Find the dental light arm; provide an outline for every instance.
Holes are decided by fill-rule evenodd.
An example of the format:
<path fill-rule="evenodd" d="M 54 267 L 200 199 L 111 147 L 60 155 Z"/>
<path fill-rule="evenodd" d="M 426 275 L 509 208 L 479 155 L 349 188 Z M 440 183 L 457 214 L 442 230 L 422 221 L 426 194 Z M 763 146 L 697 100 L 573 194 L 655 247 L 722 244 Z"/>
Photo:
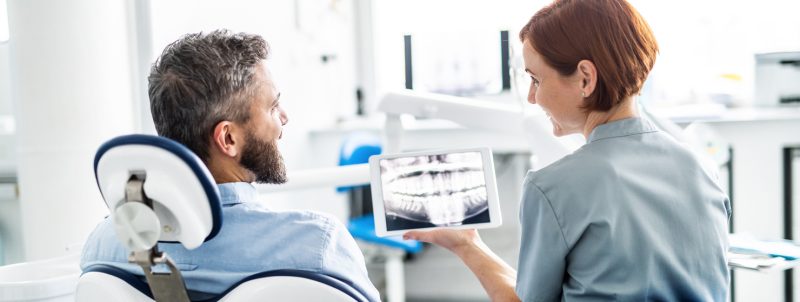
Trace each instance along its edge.
<path fill-rule="evenodd" d="M 546 117 L 542 112 L 530 112 L 518 106 L 497 103 L 467 98 L 406 90 L 386 94 L 379 105 L 378 110 L 387 114 L 385 133 L 386 133 L 386 153 L 401 152 L 400 146 L 402 141 L 402 123 L 398 117 L 402 114 L 409 114 L 416 117 L 442 119 L 449 120 L 470 129 L 477 129 L 501 132 L 515 136 L 528 142 L 533 153 L 537 156 L 539 165 L 543 167 L 574 151 L 580 145 L 567 139 L 562 139 L 554 137 Z"/>
<path fill-rule="evenodd" d="M 295 171 L 287 171 L 288 182 L 280 185 L 266 184 L 259 184 L 256 186 L 260 194 L 311 188 L 326 187 L 366 185 L 370 183 L 369 164 L 357 164 L 342 166 Z"/>
<path fill-rule="evenodd" d="M 422 118 L 432 118 L 450 120 L 468 128 L 492 130 L 492 131 L 511 132 L 515 134 L 522 134 L 522 127 L 523 117 L 519 108 L 515 106 L 459 97 L 430 93 L 403 90 L 386 94 L 379 105 L 377 110 L 393 115 L 408 114 Z"/>

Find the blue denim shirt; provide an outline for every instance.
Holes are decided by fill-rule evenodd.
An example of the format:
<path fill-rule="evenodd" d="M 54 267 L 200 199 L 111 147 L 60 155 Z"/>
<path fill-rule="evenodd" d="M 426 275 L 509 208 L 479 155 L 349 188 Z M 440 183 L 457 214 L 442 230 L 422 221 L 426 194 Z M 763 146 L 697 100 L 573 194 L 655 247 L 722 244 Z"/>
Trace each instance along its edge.
<path fill-rule="evenodd" d="M 574 153 L 536 172 L 529 172 L 525 180 L 520 215 L 522 237 L 516 291 L 523 301 L 587 300 L 596 301 L 727 301 L 729 273 L 726 261 L 728 222 L 730 207 L 728 198 L 692 153 L 643 118 L 631 118 L 600 125 L 594 129 L 585 145 Z"/>
<path fill-rule="evenodd" d="M 257 192 L 254 186 L 248 183 L 227 183 L 218 185 L 221 194 L 223 223 L 219 235 L 194 250 L 188 250 L 178 243 L 158 243 L 159 249 L 167 253 L 177 264 L 189 290 L 205 293 L 220 294 L 243 278 L 256 273 L 280 269 L 296 269 L 322 273 L 348 281 L 367 295 L 369 301 L 380 301 L 379 293 L 368 278 L 363 255 L 344 225 L 334 218 L 324 214 L 306 211 L 272 211 L 257 203 Z M 143 275 L 141 268 L 127 261 L 129 251 L 124 248 L 116 237 L 111 219 L 107 218 L 97 226 L 86 242 L 82 255 L 81 264 L 82 269 L 94 264 L 109 264 L 138 275 Z"/>

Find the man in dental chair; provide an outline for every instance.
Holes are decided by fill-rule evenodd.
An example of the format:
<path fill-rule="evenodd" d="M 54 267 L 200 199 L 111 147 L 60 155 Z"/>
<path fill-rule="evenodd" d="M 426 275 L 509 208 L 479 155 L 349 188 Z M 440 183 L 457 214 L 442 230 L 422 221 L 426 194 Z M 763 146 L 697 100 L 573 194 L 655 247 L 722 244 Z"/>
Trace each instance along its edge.
<path fill-rule="evenodd" d="M 287 115 L 280 105 L 280 93 L 272 80 L 267 59 L 269 47 L 261 36 L 219 30 L 209 33 L 189 34 L 167 46 L 152 68 L 149 78 L 149 94 L 152 115 L 158 134 L 183 144 L 204 161 L 218 185 L 223 206 L 223 225 L 216 237 L 191 251 L 176 243 L 159 243 L 158 247 L 173 259 L 181 271 L 192 300 L 220 294 L 248 275 L 278 269 L 297 269 L 322 273 L 343 280 L 362 292 L 371 301 L 379 301 L 378 292 L 368 278 L 363 255 L 343 224 L 331 216 L 307 211 L 272 211 L 256 203 L 257 191 L 251 183 L 282 183 L 286 181 L 285 168 L 277 144 L 282 135 L 282 128 L 288 121 Z M 85 244 L 81 261 L 82 269 L 94 264 L 110 264 L 143 277 L 140 266 L 128 262 L 128 252 L 116 238 L 112 222 L 108 218 L 98 225 Z"/>

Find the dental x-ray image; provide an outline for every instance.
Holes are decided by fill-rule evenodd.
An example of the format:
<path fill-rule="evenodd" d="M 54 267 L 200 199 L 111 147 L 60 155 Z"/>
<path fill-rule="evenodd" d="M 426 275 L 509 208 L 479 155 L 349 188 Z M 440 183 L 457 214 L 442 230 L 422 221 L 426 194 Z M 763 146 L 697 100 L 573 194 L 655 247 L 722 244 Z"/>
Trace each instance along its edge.
<path fill-rule="evenodd" d="M 441 226 L 454 226 L 466 224 L 485 223 L 490 221 L 486 184 L 480 152 L 465 152 L 459 153 L 405 157 L 381 160 L 380 164 L 386 222 L 386 227 L 388 231 Z"/>

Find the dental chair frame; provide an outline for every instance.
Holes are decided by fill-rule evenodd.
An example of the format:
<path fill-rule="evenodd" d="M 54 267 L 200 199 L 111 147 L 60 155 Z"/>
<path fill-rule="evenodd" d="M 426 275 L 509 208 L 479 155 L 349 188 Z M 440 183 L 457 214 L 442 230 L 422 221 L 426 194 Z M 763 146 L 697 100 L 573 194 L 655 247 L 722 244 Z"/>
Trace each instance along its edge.
<path fill-rule="evenodd" d="M 187 148 L 174 141 L 161 137 L 145 135 L 127 135 L 110 140 L 99 148 L 95 158 L 95 176 L 102 195 L 110 211 L 117 236 L 130 251 L 129 261 L 142 267 L 146 283 L 140 277 L 110 265 L 94 265 L 86 268 L 78 283 L 76 301 L 83 302 L 106 301 L 165 301 L 186 302 L 191 301 L 180 271 L 167 254 L 158 250 L 157 242 L 178 242 L 188 249 L 193 249 L 217 235 L 222 223 L 221 203 L 218 190 L 203 162 Z M 333 277 L 313 272 L 296 270 L 276 270 L 251 275 L 221 294 L 205 301 L 261 301 L 266 297 L 284 301 L 367 301 L 364 295 L 343 281 Z M 165 265 L 168 272 L 153 272 L 155 265 Z"/>

